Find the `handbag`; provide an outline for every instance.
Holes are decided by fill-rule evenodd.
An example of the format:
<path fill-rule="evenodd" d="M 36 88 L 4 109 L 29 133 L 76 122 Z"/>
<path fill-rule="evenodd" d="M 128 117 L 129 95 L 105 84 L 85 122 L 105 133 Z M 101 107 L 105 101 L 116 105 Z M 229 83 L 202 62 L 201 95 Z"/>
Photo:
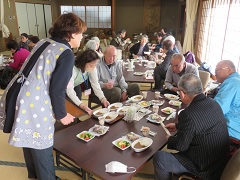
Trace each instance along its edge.
<path fill-rule="evenodd" d="M 10 133 L 15 119 L 15 114 L 16 100 L 20 91 L 21 88 L 33 67 L 41 54 L 50 43 L 51 42 L 46 41 L 40 46 L 30 58 L 23 66 L 16 76 L 14 77 L 7 87 L 0 101 L 1 106 L 0 107 L 0 129 L 3 129 L 4 134 L 5 133 Z"/>

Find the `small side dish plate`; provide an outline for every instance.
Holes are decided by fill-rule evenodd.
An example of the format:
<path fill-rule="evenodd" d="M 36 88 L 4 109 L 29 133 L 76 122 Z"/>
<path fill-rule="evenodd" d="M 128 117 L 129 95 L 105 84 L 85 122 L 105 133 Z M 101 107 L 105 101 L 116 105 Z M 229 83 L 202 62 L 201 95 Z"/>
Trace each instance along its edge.
<path fill-rule="evenodd" d="M 178 96 L 171 94 L 164 94 L 165 97 L 169 100 L 178 100 L 180 98 Z"/>
<path fill-rule="evenodd" d="M 170 105 L 175 106 L 181 106 L 182 102 L 180 101 L 170 100 L 169 103 Z"/>
<path fill-rule="evenodd" d="M 75 136 L 78 136 L 76 137 L 86 142 L 88 142 L 94 138 L 95 136 L 91 133 L 87 131 L 83 131 Z"/>
<path fill-rule="evenodd" d="M 125 150 L 131 146 L 131 143 L 127 140 L 123 138 L 120 138 L 112 142 L 113 145 L 122 150 Z"/>
<path fill-rule="evenodd" d="M 169 115 L 170 114 L 176 111 L 176 110 L 170 107 L 166 107 L 166 108 L 161 109 L 162 112 Z"/>

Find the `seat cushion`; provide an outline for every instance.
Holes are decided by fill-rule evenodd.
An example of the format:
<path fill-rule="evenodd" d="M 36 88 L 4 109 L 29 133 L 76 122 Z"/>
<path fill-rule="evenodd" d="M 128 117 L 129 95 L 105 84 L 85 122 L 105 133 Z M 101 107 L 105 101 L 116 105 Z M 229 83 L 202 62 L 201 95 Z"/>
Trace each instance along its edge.
<path fill-rule="evenodd" d="M 240 149 L 238 149 L 238 150 L 231 158 L 227 164 L 227 165 L 224 170 L 220 179 L 221 180 L 235 180 L 240 179 Z"/>

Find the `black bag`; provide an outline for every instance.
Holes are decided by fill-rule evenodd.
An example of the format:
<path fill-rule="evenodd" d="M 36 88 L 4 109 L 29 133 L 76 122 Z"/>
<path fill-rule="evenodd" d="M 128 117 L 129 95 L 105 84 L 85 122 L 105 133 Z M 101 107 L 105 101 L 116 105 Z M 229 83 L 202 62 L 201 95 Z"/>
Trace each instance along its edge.
<path fill-rule="evenodd" d="M 23 82 L 24 84 L 24 77 L 28 77 L 29 74 L 33 67 L 37 61 L 39 57 L 44 50 L 50 43 L 51 42 L 46 42 L 40 46 L 32 56 L 27 63 L 18 78 L 14 81 L 12 85 L 9 89 L 6 96 L 5 116 L 5 122 L 3 130 L 4 133 L 9 133 L 11 132 L 15 117 L 15 114 L 16 100 L 22 85 Z M 21 80 L 22 77 L 22 80 L 20 84 L 19 81 Z"/>

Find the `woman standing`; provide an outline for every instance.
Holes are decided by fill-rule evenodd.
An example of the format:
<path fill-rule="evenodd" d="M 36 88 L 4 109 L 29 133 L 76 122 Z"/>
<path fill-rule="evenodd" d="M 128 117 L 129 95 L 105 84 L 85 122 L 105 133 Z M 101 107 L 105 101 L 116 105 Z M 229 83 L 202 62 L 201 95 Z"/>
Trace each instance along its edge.
<path fill-rule="evenodd" d="M 78 106 L 85 111 L 90 115 L 92 114 L 92 110 L 87 106 L 82 103 L 81 99 L 82 91 L 87 97 L 91 92 L 91 86 L 94 92 L 94 93 L 99 99 L 106 108 L 109 104 L 110 104 L 105 97 L 103 92 L 98 81 L 96 66 L 98 62 L 99 58 L 97 52 L 91 49 L 89 49 L 79 53 L 75 61 L 75 65 L 73 69 L 72 77 L 69 83 L 66 91 L 69 98 Z M 80 84 L 81 86 L 82 82 L 85 88 L 86 89 L 82 90 Z"/>
<path fill-rule="evenodd" d="M 4 132 L 11 132 L 9 140 L 9 144 L 18 147 L 23 147 L 24 156 L 28 172 L 28 178 L 35 178 L 39 180 L 53 180 L 58 179 L 55 175 L 54 161 L 52 153 L 54 137 L 54 125 L 56 120 L 60 120 L 62 124 L 67 125 L 73 122 L 74 117 L 66 112 L 65 105 L 65 94 L 67 85 L 71 77 L 74 63 L 74 56 L 71 48 L 75 48 L 79 46 L 82 38 L 82 33 L 87 30 L 85 23 L 76 15 L 72 13 L 68 13 L 60 16 L 53 25 L 49 32 L 52 37 L 39 41 L 33 49 L 30 55 L 24 64 L 18 75 L 14 77 L 14 78 L 7 88 L 6 103 L 6 118 L 4 126 Z M 20 83 L 21 85 L 20 90 L 15 95 L 14 88 Z M 9 123 L 12 117 L 13 121 L 13 125 Z M 35 63 L 31 68 L 30 66 L 34 61 Z"/>

